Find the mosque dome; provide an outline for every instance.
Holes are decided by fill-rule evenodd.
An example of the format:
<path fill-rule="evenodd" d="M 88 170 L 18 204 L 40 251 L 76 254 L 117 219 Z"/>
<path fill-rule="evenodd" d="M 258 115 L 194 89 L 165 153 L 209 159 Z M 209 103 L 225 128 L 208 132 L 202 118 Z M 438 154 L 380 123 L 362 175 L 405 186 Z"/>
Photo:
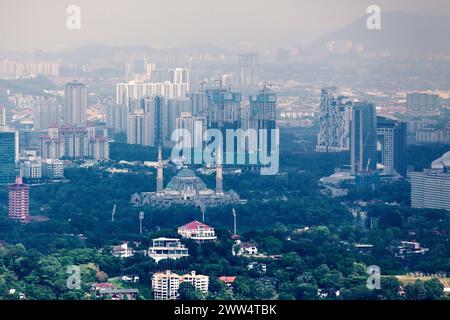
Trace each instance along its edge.
<path fill-rule="evenodd" d="M 192 170 L 188 169 L 182 169 L 176 176 L 171 179 L 166 188 L 169 192 L 171 190 L 180 192 L 185 189 L 187 185 L 191 186 L 197 190 L 197 191 L 206 190 L 207 188 L 204 182 L 198 177 L 195 174 Z"/>

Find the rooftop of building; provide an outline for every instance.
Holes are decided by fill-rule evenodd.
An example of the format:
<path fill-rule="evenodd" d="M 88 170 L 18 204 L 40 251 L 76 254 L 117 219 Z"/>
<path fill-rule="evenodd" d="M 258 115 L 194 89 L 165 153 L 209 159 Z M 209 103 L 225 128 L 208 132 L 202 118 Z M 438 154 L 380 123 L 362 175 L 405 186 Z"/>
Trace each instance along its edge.
<path fill-rule="evenodd" d="M 444 154 L 439 158 L 435 160 L 431 163 L 431 168 L 434 169 L 439 170 L 443 170 L 449 168 L 450 168 L 450 151 Z"/>
<path fill-rule="evenodd" d="M 96 290 L 102 290 L 111 289 L 115 289 L 118 287 L 115 284 L 111 283 L 97 283 L 93 285 L 92 288 Z"/>
<path fill-rule="evenodd" d="M 177 228 L 179 229 L 186 230 L 204 229 L 211 229 L 213 228 L 209 226 L 196 220 Z"/>
<path fill-rule="evenodd" d="M 226 283 L 232 283 L 236 280 L 236 276 L 221 276 L 217 278 L 219 279 L 217 280 L 225 282 Z"/>
<path fill-rule="evenodd" d="M 154 241 L 169 241 L 178 242 L 181 240 L 177 238 L 170 238 L 162 237 L 158 237 L 160 238 L 151 239 Z"/>

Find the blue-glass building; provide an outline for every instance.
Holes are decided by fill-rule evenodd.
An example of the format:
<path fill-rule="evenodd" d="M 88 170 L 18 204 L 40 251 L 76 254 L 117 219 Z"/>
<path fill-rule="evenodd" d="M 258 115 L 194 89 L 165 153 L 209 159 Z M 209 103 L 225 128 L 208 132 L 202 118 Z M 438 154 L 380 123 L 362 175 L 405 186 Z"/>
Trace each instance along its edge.
<path fill-rule="evenodd" d="M 0 184 L 9 184 L 14 183 L 17 174 L 16 169 L 16 152 L 18 152 L 17 143 L 17 132 L 10 130 L 0 130 Z"/>
<path fill-rule="evenodd" d="M 351 165 L 353 174 L 362 173 L 371 173 L 376 169 L 377 159 L 377 126 L 376 109 L 374 104 L 365 102 L 355 102 L 352 112 L 351 123 Z"/>

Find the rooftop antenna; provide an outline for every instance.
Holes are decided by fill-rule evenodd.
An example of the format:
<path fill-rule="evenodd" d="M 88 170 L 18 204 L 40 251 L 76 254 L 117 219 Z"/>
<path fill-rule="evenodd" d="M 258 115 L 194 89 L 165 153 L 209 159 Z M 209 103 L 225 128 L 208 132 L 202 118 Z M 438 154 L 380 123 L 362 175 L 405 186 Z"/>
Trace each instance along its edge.
<path fill-rule="evenodd" d="M 116 209 L 117 207 L 115 203 L 112 210 L 111 221 L 114 222 L 114 220 L 116 212 Z"/>
<path fill-rule="evenodd" d="M 140 234 L 142 234 L 142 230 L 144 217 L 144 212 L 142 211 L 141 210 L 139 214 L 140 228 Z"/>
<path fill-rule="evenodd" d="M 234 235 L 237 235 L 237 228 L 236 217 L 237 217 L 235 209 L 233 207 L 232 211 L 234 222 Z"/>

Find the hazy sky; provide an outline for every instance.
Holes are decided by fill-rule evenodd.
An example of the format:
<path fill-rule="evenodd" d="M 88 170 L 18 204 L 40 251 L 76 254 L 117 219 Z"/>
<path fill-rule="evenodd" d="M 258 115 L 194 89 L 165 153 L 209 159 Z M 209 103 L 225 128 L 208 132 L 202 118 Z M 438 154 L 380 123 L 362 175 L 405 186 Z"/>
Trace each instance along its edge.
<path fill-rule="evenodd" d="M 0 50 L 60 50 L 95 44 L 116 45 L 139 45 L 143 44 L 155 47 L 163 47 L 205 43 L 238 48 L 266 48 L 291 47 L 296 44 L 305 43 L 327 32 L 343 26 L 366 14 L 367 5 L 377 4 L 385 11 L 398 10 L 430 15 L 450 16 L 449 0 L 278 0 L 102 0 L 0 0 Z M 67 15 L 66 10 L 69 5 L 78 5 L 81 9 L 81 30 L 68 30 L 66 26 Z"/>

